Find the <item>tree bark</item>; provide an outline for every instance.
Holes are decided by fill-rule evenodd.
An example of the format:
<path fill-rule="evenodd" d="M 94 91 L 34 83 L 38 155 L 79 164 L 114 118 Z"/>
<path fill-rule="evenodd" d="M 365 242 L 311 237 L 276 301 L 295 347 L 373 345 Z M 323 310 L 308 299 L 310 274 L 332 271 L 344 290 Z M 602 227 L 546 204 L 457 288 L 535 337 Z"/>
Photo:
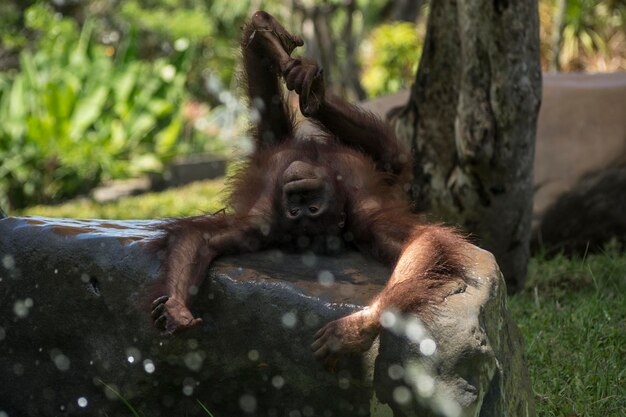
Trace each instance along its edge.
<path fill-rule="evenodd" d="M 532 209 L 532 170 L 536 124 L 541 97 L 541 75 L 539 54 L 538 15 L 536 2 L 500 0 L 442 0 L 432 2 L 427 34 L 421 60 L 409 102 L 395 121 L 398 136 L 411 144 L 415 158 L 414 178 L 409 190 L 418 210 L 429 212 L 436 219 L 461 226 L 475 238 L 478 244 L 495 255 L 504 274 L 510 291 L 520 290 L 525 279 L 529 254 L 530 224 Z"/>

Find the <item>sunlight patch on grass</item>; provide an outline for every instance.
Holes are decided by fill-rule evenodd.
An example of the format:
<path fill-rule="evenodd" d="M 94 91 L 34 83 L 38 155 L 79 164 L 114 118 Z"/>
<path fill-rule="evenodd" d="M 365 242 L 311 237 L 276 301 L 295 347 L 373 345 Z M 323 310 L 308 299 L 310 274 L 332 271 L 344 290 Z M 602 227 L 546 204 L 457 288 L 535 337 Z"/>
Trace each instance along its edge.
<path fill-rule="evenodd" d="M 223 202 L 227 195 L 224 191 L 224 178 L 219 179 L 195 182 L 182 187 L 167 190 L 157 193 L 150 193 L 122 198 L 114 202 L 101 204 L 87 198 L 70 201 L 60 205 L 48 206 L 41 205 L 28 208 L 14 215 L 74 218 L 129 219 L 145 219 L 186 216 L 214 213 L 224 207 Z"/>

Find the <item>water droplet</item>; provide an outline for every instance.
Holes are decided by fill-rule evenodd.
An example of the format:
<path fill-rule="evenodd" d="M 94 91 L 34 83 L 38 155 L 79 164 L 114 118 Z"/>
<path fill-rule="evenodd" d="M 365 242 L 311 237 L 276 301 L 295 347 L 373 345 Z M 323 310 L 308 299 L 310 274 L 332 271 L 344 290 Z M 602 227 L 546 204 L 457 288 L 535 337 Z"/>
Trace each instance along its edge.
<path fill-rule="evenodd" d="M 183 388 L 182 390 L 185 395 L 190 396 L 193 394 L 195 386 L 196 386 L 196 382 L 193 378 L 189 377 L 188 377 L 183 380 Z"/>
<path fill-rule="evenodd" d="M 441 406 L 441 413 L 447 417 L 460 417 L 462 413 L 462 410 L 459 404 L 450 398 L 447 398 L 442 401 Z"/>
<path fill-rule="evenodd" d="M 54 349 L 50 351 L 50 356 L 51 358 L 58 370 L 63 371 L 67 371 L 70 367 L 70 359 L 66 356 L 59 350 L 58 349 Z"/>
<path fill-rule="evenodd" d="M 391 379 L 395 380 L 399 380 L 403 377 L 405 372 L 403 367 L 401 365 L 397 364 L 393 364 L 389 366 L 388 370 L 388 374 Z"/>
<path fill-rule="evenodd" d="M 296 315 L 292 312 L 288 312 L 283 315 L 281 320 L 284 327 L 291 328 L 292 328 L 296 325 L 297 321 L 297 319 Z"/>
<path fill-rule="evenodd" d="M 254 413 L 256 409 L 257 405 L 257 402 L 255 397 L 249 394 L 245 394 L 240 397 L 239 402 L 240 407 L 244 412 L 249 413 Z"/>
<path fill-rule="evenodd" d="M 132 364 L 133 363 L 140 361 L 142 356 L 141 352 L 138 348 L 134 347 L 128 347 L 125 351 L 127 358 L 128 362 Z"/>
<path fill-rule="evenodd" d="M 6 254 L 2 259 L 2 263 L 4 267 L 5 268 L 9 270 L 14 268 L 15 264 L 15 260 L 13 256 Z"/>
<path fill-rule="evenodd" d="M 410 317 L 407 321 L 405 328 L 405 332 L 410 341 L 414 343 L 420 343 L 425 335 L 425 330 L 419 319 L 414 317 Z"/>
<path fill-rule="evenodd" d="M 397 318 L 395 314 L 392 312 L 387 310 L 382 313 L 380 317 L 380 322 L 382 326 L 386 328 L 390 328 L 394 326 L 397 322 Z"/>
<path fill-rule="evenodd" d="M 13 371 L 16 376 L 22 376 L 24 373 L 24 367 L 23 365 L 19 363 L 15 363 L 13 366 Z"/>
<path fill-rule="evenodd" d="M 88 274 L 84 273 L 82 274 L 81 275 L 81 281 L 85 283 L 88 283 L 90 279 L 90 276 Z"/>
<path fill-rule="evenodd" d="M 188 290 L 188 293 L 193 296 L 193 295 L 197 295 L 199 291 L 197 286 L 193 285 L 191 285 Z"/>
<path fill-rule="evenodd" d="M 427 398 L 431 397 L 434 393 L 435 387 L 433 378 L 423 372 L 422 374 L 418 375 L 415 382 L 416 382 L 417 390 L 420 396 Z"/>
<path fill-rule="evenodd" d="M 428 356 L 430 356 L 435 353 L 436 349 L 436 345 L 435 341 L 429 338 L 425 338 L 419 345 L 420 351 L 423 355 Z"/>
<path fill-rule="evenodd" d="M 259 355 L 260 356 L 258 351 L 253 349 L 248 352 L 248 356 L 249 360 L 253 361 L 257 361 L 259 359 Z"/>
<path fill-rule="evenodd" d="M 119 400 L 117 392 L 118 393 L 120 392 L 119 388 L 116 384 L 112 383 L 107 383 L 105 387 L 104 386 L 104 390 L 106 397 L 110 400 L 117 401 Z"/>
<path fill-rule="evenodd" d="M 278 389 L 282 388 L 285 382 L 285 381 L 283 377 L 279 375 L 277 375 L 273 377 L 271 382 L 274 387 Z"/>
<path fill-rule="evenodd" d="M 187 367 L 191 370 L 196 372 L 200 370 L 203 366 L 204 356 L 201 352 L 195 351 L 186 354 L 184 358 L 184 362 Z"/>
<path fill-rule="evenodd" d="M 17 300 L 14 304 L 14 308 L 13 308 L 15 315 L 19 318 L 24 318 L 28 316 L 29 312 L 29 304 L 31 307 L 33 303 L 31 299 L 27 299 L 25 300 Z M 31 300 L 28 303 L 27 300 Z"/>
<path fill-rule="evenodd" d="M 323 286 L 328 287 L 330 286 L 334 283 L 335 279 L 333 273 L 327 270 L 321 270 L 318 275 L 318 282 Z"/>
<path fill-rule="evenodd" d="M 312 252 L 305 252 L 301 257 L 302 262 L 305 266 L 310 267 L 314 267 L 317 261 L 317 256 Z"/>
<path fill-rule="evenodd" d="M 146 373 L 151 374 L 155 371 L 155 366 L 153 362 L 149 359 L 147 359 L 143 361 L 143 366 Z"/>
<path fill-rule="evenodd" d="M 350 386 L 350 379 L 345 377 L 340 377 L 342 378 L 338 378 L 338 385 L 340 388 L 345 390 L 349 388 Z"/>
<path fill-rule="evenodd" d="M 88 402 L 86 398 L 85 397 L 82 397 L 78 398 L 77 402 L 79 406 L 79 407 L 84 408 L 88 405 Z"/>
<path fill-rule="evenodd" d="M 409 389 L 407 387 L 403 386 L 397 386 L 393 391 L 393 398 L 396 403 L 403 405 L 405 405 L 409 403 L 411 399 L 411 393 Z"/>

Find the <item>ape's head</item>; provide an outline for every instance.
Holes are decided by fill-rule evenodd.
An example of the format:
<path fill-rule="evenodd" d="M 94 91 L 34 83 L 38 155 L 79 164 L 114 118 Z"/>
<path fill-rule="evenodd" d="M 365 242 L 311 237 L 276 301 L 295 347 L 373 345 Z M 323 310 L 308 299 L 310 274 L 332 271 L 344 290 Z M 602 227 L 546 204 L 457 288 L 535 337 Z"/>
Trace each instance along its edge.
<path fill-rule="evenodd" d="M 281 209 L 289 227 L 294 232 L 306 235 L 331 234 L 337 234 L 345 222 L 345 194 L 339 189 L 336 179 L 331 176 L 330 168 L 302 161 L 293 161 L 284 172 L 282 180 L 282 188 Z"/>

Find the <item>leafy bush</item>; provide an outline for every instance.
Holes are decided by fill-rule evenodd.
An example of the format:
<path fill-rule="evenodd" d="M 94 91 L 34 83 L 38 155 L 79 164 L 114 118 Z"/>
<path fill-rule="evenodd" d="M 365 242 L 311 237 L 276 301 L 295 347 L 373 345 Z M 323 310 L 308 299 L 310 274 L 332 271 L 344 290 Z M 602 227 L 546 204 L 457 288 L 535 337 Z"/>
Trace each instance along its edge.
<path fill-rule="evenodd" d="M 24 49 L 20 55 L 21 72 L 0 75 L 0 196 L 5 197 L 11 207 L 22 207 L 28 204 L 54 201 L 86 191 L 102 179 L 126 177 L 142 172 L 160 169 L 163 161 L 173 156 L 183 121 L 181 108 L 184 96 L 186 51 L 180 51 L 168 60 L 162 59 L 146 62 L 135 60 L 133 46 L 135 39 L 131 35 L 124 46 L 115 51 L 94 41 L 92 22 L 88 20 L 80 31 L 72 20 L 59 17 L 43 6 L 35 5 L 26 12 L 26 27 L 41 33 L 39 45 L 35 53 Z"/>
<path fill-rule="evenodd" d="M 362 84 L 371 98 L 384 94 L 394 93 L 404 88 L 408 88 L 414 79 L 421 51 L 422 45 L 415 24 L 406 22 L 397 22 L 389 24 L 384 24 L 374 29 L 362 46 L 361 57 L 363 64 Z"/>

